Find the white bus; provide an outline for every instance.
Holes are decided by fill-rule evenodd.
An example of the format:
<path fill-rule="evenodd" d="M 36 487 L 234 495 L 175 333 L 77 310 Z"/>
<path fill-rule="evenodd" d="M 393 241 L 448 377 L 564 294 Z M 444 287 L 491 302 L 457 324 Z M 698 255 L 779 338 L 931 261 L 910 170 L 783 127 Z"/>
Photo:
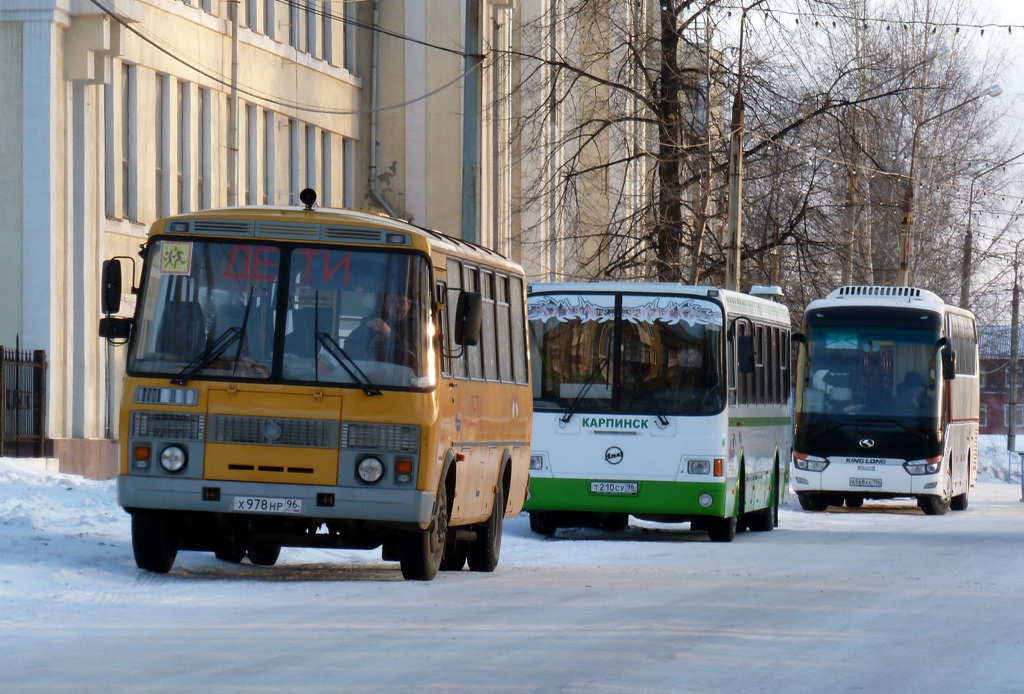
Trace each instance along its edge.
<path fill-rule="evenodd" d="M 804 510 L 821 511 L 832 505 L 861 506 L 865 499 L 914 497 L 925 514 L 936 515 L 967 508 L 969 492 L 977 476 L 979 408 L 979 372 L 976 322 L 972 313 L 946 304 L 932 292 L 910 287 L 844 286 L 807 306 L 802 333 L 793 337 L 799 343 L 794 421 L 794 453 L 792 485 Z"/>
<path fill-rule="evenodd" d="M 708 531 L 712 541 L 731 541 L 741 529 L 768 531 L 776 527 L 778 504 L 787 484 L 790 455 L 790 317 L 786 307 L 769 299 L 720 289 L 663 283 L 606 283 L 534 284 L 527 290 L 534 406 L 530 491 L 526 505 L 533 531 L 552 536 L 560 527 L 598 527 L 611 530 L 625 529 L 629 516 L 661 522 L 689 522 L 691 529 Z"/>

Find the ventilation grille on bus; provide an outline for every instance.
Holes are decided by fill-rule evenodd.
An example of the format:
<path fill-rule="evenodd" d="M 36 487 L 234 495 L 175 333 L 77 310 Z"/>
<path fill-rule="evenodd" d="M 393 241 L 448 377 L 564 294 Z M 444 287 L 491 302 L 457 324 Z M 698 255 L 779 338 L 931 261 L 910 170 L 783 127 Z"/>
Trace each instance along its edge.
<path fill-rule="evenodd" d="M 294 239 L 317 239 L 319 235 L 319 225 L 311 224 L 300 224 L 272 223 L 262 222 L 257 227 L 256 236 L 260 237 Z"/>
<path fill-rule="evenodd" d="M 837 289 L 835 293 L 837 297 L 856 296 L 893 297 L 900 298 L 921 298 L 921 290 L 915 287 L 897 286 L 844 286 Z"/>
<path fill-rule="evenodd" d="M 211 415 L 209 423 L 209 441 L 218 443 L 237 444 L 249 444 L 332 449 L 338 448 L 338 422 L 323 420 L 296 419 Z"/>
<path fill-rule="evenodd" d="M 200 234 L 207 234 L 241 236 L 251 236 L 253 233 L 253 222 L 236 220 L 198 219 L 193 222 L 191 231 Z"/>

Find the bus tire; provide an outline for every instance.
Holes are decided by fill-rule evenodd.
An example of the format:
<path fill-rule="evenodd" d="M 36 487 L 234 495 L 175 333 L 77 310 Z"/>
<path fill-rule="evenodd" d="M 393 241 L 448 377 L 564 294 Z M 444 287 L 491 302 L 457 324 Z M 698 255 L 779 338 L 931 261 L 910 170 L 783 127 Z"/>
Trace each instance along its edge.
<path fill-rule="evenodd" d="M 854 509 L 858 509 L 862 507 L 864 503 L 864 497 L 861 495 L 846 495 L 844 499 L 845 505 L 849 508 Z"/>
<path fill-rule="evenodd" d="M 549 537 L 554 536 L 559 527 L 553 516 L 550 512 L 534 511 L 529 511 L 530 531 Z"/>
<path fill-rule="evenodd" d="M 944 515 L 951 508 L 951 499 L 937 496 L 928 495 L 919 497 L 918 502 L 919 507 L 921 508 L 925 515 L 936 516 Z"/>
<path fill-rule="evenodd" d="M 965 490 L 963 494 L 953 496 L 950 503 L 950 509 L 956 511 L 962 511 L 967 509 L 969 504 L 969 490 Z"/>
<path fill-rule="evenodd" d="M 416 530 L 407 532 L 403 535 L 400 557 L 400 565 L 403 577 L 408 580 L 430 581 L 436 576 L 443 558 L 448 532 L 448 511 L 447 486 L 442 480 L 436 496 L 430 526 L 425 530 Z"/>
<path fill-rule="evenodd" d="M 279 558 L 281 547 L 280 545 L 261 544 L 253 544 L 248 547 L 247 554 L 251 563 L 258 566 L 272 566 L 276 564 Z"/>
<path fill-rule="evenodd" d="M 715 518 L 709 519 L 708 527 L 709 537 L 712 542 L 731 542 L 736 538 L 738 523 L 738 519 L 735 515 L 727 518 Z"/>
<path fill-rule="evenodd" d="M 804 511 L 813 512 L 818 512 L 825 511 L 829 505 L 829 499 L 828 495 L 803 492 L 798 492 L 797 496 L 800 506 Z"/>
<path fill-rule="evenodd" d="M 477 526 L 477 538 L 469 543 L 468 564 L 471 571 L 478 572 L 492 572 L 498 566 L 502 538 L 505 504 L 503 483 L 499 480 L 495 490 L 491 515 L 484 524 Z"/>
<path fill-rule="evenodd" d="M 165 512 L 150 510 L 135 510 L 131 515 L 132 544 L 135 561 L 138 568 L 156 573 L 165 574 L 172 568 L 180 543 L 180 537 L 171 517 Z"/>

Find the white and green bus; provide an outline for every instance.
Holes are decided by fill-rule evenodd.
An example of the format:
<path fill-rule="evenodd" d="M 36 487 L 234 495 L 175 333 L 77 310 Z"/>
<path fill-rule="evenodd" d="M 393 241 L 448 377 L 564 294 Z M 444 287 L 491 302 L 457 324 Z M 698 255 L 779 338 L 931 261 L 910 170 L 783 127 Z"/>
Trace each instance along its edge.
<path fill-rule="evenodd" d="M 534 417 L 528 509 L 532 531 L 551 536 L 562 527 L 597 527 L 615 531 L 627 528 L 630 516 L 657 522 L 689 522 L 691 529 L 707 531 L 712 541 L 730 542 L 741 529 L 768 531 L 777 526 L 778 506 L 787 487 L 790 456 L 790 314 L 784 305 L 755 294 L 779 294 L 778 289 L 755 288 L 752 294 L 666 283 L 533 283 L 528 291 Z"/>

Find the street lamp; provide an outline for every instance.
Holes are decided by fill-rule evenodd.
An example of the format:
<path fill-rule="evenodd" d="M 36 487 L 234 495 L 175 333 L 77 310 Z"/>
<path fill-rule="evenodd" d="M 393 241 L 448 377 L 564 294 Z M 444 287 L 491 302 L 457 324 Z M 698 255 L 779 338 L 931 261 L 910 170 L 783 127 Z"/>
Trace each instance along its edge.
<path fill-rule="evenodd" d="M 967 105 L 987 96 L 995 97 L 1001 94 L 1003 90 L 998 84 L 993 84 L 986 90 L 962 102 L 947 108 L 917 123 L 912 136 L 910 159 L 910 168 L 902 205 L 902 217 L 900 231 L 899 254 L 899 275 L 898 284 L 902 286 L 909 286 L 909 263 L 913 206 L 913 192 L 919 135 L 923 126 Z"/>
<path fill-rule="evenodd" d="M 978 179 L 1024 156 L 1024 151 L 1006 160 L 993 165 L 978 172 L 972 176 L 969 191 L 967 214 L 967 223 L 965 235 L 961 273 L 960 302 L 960 307 L 969 309 L 969 297 L 971 269 L 973 246 L 972 219 L 974 196 L 974 187 Z"/>

